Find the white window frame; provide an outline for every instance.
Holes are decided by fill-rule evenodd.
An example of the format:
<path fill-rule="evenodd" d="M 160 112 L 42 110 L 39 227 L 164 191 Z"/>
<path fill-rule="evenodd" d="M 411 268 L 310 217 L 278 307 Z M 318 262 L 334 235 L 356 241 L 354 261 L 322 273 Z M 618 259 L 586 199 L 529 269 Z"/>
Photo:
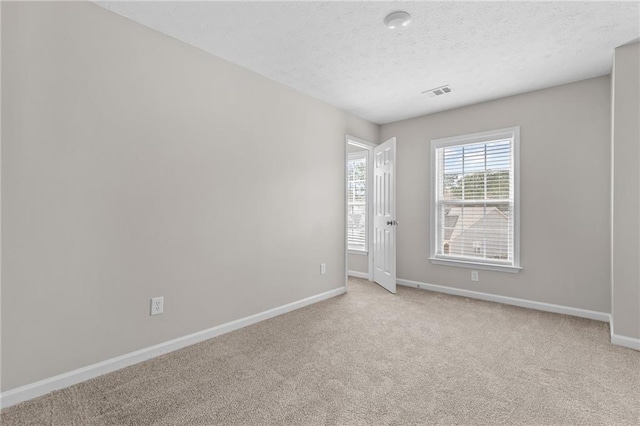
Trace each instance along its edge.
<path fill-rule="evenodd" d="M 496 130 L 437 139 L 432 140 L 430 154 L 431 158 L 430 183 L 430 260 L 433 264 L 455 266 L 496 271 L 516 273 L 522 269 L 520 261 L 520 165 L 519 157 L 520 149 L 520 127 L 516 126 Z M 514 214 L 513 223 L 513 264 L 509 265 L 476 261 L 469 259 L 460 260 L 442 257 L 438 255 L 438 215 L 437 211 L 438 179 L 437 149 L 448 147 L 487 142 L 501 139 L 512 139 L 513 186 L 514 190 L 513 197 Z"/>
<path fill-rule="evenodd" d="M 348 153 L 348 160 L 357 159 L 364 159 L 366 164 L 365 185 L 365 203 L 364 207 L 365 215 L 364 219 L 365 221 L 365 240 L 364 249 L 349 248 L 348 243 L 348 237 L 347 240 L 347 244 L 348 252 L 352 254 L 359 254 L 364 255 L 368 254 L 370 236 L 369 235 L 369 221 L 370 215 L 369 211 L 370 199 L 370 192 L 369 185 L 370 181 L 369 176 L 370 163 L 368 150 L 361 151 Z M 349 206 L 349 200 L 347 200 L 347 209 Z M 347 186 L 349 181 L 347 175 Z"/>

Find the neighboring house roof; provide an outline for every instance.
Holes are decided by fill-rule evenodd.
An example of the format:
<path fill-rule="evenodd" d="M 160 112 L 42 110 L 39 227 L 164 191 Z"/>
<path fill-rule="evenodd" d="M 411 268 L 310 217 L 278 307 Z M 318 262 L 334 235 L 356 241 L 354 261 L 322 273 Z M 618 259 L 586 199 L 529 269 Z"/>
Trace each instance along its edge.
<path fill-rule="evenodd" d="M 508 217 L 500 210 L 496 207 L 464 207 L 464 216 L 462 207 L 452 207 L 445 215 L 445 231 L 444 240 L 449 241 L 454 240 L 462 234 L 463 230 L 469 229 L 486 216 L 492 215 L 502 218 L 506 222 L 508 221 Z"/>

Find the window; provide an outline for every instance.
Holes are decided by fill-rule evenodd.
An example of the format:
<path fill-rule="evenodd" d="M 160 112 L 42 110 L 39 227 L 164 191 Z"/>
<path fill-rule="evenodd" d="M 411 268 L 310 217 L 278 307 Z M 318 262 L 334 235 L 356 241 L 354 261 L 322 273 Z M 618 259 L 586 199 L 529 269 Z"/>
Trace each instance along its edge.
<path fill-rule="evenodd" d="M 431 211 L 431 261 L 435 263 L 514 272 L 518 272 L 520 268 L 519 255 L 518 168 L 519 126 L 490 132 L 433 140 L 431 144 L 432 188 Z"/>
<path fill-rule="evenodd" d="M 474 241 L 473 244 L 474 254 L 477 255 L 482 255 L 483 253 L 483 243 L 486 243 L 486 239 L 485 241 Z"/>
<path fill-rule="evenodd" d="M 348 181 L 348 241 L 348 250 L 367 252 L 368 249 L 367 244 L 367 160 L 368 151 L 349 153 L 347 165 Z"/>

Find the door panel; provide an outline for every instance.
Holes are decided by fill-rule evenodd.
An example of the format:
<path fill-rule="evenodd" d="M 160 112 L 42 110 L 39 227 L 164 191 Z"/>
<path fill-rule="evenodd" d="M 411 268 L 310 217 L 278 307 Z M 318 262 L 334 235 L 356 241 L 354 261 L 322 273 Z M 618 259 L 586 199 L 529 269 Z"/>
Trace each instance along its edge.
<path fill-rule="evenodd" d="M 374 281 L 392 293 L 396 293 L 396 228 L 397 222 L 395 218 L 396 213 L 395 196 L 395 163 L 396 141 L 394 137 L 374 148 L 374 188 L 373 195 L 374 215 L 373 219 L 374 233 L 373 249 L 374 263 Z"/>

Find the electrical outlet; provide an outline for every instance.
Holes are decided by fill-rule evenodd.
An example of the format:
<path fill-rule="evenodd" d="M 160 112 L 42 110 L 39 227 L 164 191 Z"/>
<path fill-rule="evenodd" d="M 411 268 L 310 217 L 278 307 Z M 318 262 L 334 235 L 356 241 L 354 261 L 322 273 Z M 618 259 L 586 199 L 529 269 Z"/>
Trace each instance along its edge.
<path fill-rule="evenodd" d="M 478 282 L 479 280 L 479 275 L 478 271 L 471 271 L 471 280 L 475 282 Z"/>
<path fill-rule="evenodd" d="M 158 315 L 163 313 L 164 303 L 164 297 L 153 297 L 155 298 L 151 298 L 151 302 L 150 315 Z"/>
<path fill-rule="evenodd" d="M 320 268 L 320 273 L 322 274 L 326 274 L 326 265 L 325 263 L 321 263 Z"/>

